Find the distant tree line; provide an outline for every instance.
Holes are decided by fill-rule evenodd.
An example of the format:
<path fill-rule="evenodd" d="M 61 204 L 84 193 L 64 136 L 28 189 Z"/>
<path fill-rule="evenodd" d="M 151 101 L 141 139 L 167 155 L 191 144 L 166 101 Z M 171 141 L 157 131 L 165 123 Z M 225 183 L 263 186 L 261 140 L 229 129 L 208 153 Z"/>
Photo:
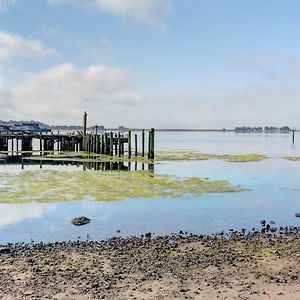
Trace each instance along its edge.
<path fill-rule="evenodd" d="M 263 133 L 261 132 L 270 133 L 278 133 L 276 132 L 287 133 L 291 131 L 291 130 L 289 126 L 277 127 L 270 126 L 260 127 L 248 127 L 244 126 L 242 127 L 235 127 L 235 132 L 242 133 Z"/>

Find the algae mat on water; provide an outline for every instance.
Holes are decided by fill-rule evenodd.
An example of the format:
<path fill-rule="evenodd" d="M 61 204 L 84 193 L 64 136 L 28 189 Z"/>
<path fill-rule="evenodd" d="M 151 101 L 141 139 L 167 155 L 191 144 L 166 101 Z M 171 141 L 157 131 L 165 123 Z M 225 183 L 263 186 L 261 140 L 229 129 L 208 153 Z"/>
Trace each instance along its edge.
<path fill-rule="evenodd" d="M 155 160 L 151 160 L 147 159 L 147 153 L 145 157 L 137 157 L 133 156 L 129 159 L 126 155 L 121 157 L 111 156 L 100 154 L 94 154 L 82 152 L 63 152 L 49 153 L 43 156 L 33 156 L 25 158 L 25 160 L 32 161 L 58 161 L 69 162 L 95 162 L 99 161 L 104 162 L 112 162 L 110 161 L 119 162 L 129 162 L 152 163 L 164 161 L 174 161 L 197 160 L 204 160 L 217 159 L 226 161 L 231 162 L 257 162 L 266 159 L 267 157 L 263 155 L 257 154 L 230 154 L 226 155 L 218 154 L 209 154 L 201 153 L 196 151 L 184 150 L 170 150 L 168 151 L 156 151 Z"/>
<path fill-rule="evenodd" d="M 161 161 L 171 161 L 194 160 L 204 160 L 215 159 L 224 160 L 230 162 L 253 162 L 260 161 L 266 159 L 266 156 L 257 154 L 251 154 L 229 155 L 207 154 L 206 154 L 194 151 L 157 151 L 156 154 L 156 160 Z"/>
<path fill-rule="evenodd" d="M 181 197 L 185 195 L 199 196 L 205 193 L 216 193 L 239 192 L 245 190 L 239 186 L 231 186 L 228 181 L 210 181 L 199 178 L 189 177 L 182 179 L 169 175 L 159 175 L 148 171 L 118 172 L 68 171 L 40 170 L 42 171 L 24 171 L 15 174 L 9 173 L 0 173 L 0 203 L 21 203 L 34 201 L 41 202 L 59 202 L 80 200 L 91 198 L 100 201 L 106 201 L 121 200 L 131 198 Z"/>
<path fill-rule="evenodd" d="M 289 156 L 288 157 L 284 157 L 282 158 L 290 161 L 300 161 L 300 156 Z"/>

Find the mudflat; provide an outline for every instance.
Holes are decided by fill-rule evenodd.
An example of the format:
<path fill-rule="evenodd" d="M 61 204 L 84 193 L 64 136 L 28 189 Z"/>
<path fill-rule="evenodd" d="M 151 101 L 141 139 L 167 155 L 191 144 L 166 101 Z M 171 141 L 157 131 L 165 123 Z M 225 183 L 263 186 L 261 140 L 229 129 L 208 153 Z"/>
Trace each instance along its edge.
<path fill-rule="evenodd" d="M 86 241 L 65 242 L 44 244 L 12 244 L 0 246 L 0 295 L 1 299 L 300 299 L 300 227 L 282 227 L 269 232 L 253 230 L 249 232 L 244 230 L 212 235 L 197 235 L 181 233 L 176 235 L 150 238 L 150 234 L 143 237 L 131 237 L 127 238 L 115 237 L 102 242 Z"/>

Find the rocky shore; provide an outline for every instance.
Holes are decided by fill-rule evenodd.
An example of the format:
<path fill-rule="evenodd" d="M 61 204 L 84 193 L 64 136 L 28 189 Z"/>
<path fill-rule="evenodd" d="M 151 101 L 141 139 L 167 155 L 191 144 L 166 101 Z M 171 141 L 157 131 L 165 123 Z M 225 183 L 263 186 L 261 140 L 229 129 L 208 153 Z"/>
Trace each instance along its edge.
<path fill-rule="evenodd" d="M 150 234 L 142 237 L 114 238 L 100 242 L 89 241 L 85 242 L 66 242 L 43 244 L 8 244 L 0 247 L 0 299 L 300 299 L 300 227 L 282 227 L 277 229 L 272 225 L 265 223 L 259 231 L 254 229 L 249 232 L 243 229 L 237 232 L 232 230 L 227 233 L 222 232 L 212 236 L 186 234 L 182 232 L 177 235 L 150 238 Z"/>

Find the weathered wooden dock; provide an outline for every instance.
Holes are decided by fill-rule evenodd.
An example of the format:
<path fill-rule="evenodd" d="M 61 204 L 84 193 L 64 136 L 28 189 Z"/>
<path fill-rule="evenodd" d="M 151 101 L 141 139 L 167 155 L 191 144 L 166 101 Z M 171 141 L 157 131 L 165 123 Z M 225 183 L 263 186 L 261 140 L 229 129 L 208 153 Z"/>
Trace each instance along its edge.
<path fill-rule="evenodd" d="M 38 132 L 0 132 L 0 150 L 2 153 L 13 154 L 24 154 L 25 152 L 40 151 L 40 153 L 47 151 L 73 151 L 77 152 L 81 151 L 93 154 L 100 154 L 107 155 L 112 157 L 116 156 L 120 158 L 126 156 L 129 158 L 136 157 L 143 157 L 147 156 L 147 158 L 153 160 L 155 155 L 154 145 L 155 135 L 155 129 L 143 130 L 139 134 L 130 130 L 126 134 L 122 132 L 112 132 L 114 131 L 98 133 L 87 133 L 87 115 L 85 112 L 83 120 L 83 131 L 81 132 L 66 133 L 52 132 L 48 133 Z M 148 146 L 146 150 L 146 145 Z"/>

